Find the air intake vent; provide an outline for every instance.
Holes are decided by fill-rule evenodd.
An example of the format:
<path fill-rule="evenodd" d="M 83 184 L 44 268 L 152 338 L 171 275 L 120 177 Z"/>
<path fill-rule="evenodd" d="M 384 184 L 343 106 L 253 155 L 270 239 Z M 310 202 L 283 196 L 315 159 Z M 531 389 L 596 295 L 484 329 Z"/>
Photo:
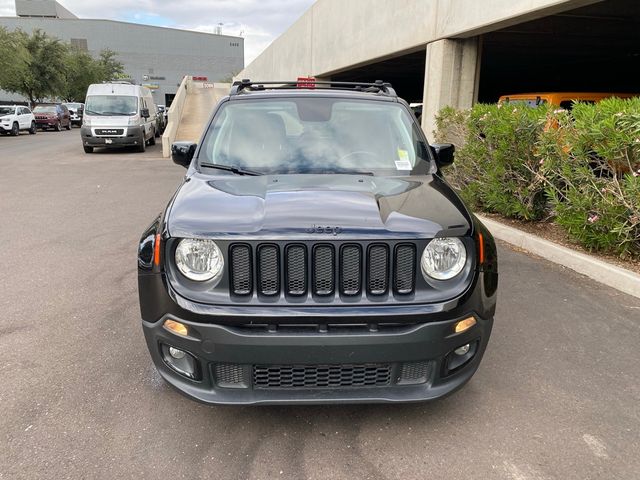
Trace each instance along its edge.
<path fill-rule="evenodd" d="M 399 294 L 409 294 L 413 292 L 415 283 L 415 271 L 416 251 L 414 245 L 403 244 L 396 247 L 395 260 L 394 290 Z"/>
<path fill-rule="evenodd" d="M 340 364 L 336 365 L 254 365 L 253 370 L 253 388 L 270 389 L 307 388 L 368 387 L 389 385 L 391 380 L 391 364 Z"/>
<path fill-rule="evenodd" d="M 368 281 L 367 279 L 369 293 L 373 295 L 381 295 L 386 293 L 388 288 L 389 266 L 389 258 L 388 247 L 385 245 L 374 245 L 369 248 L 368 257 L 369 255 L 368 268 Z"/>
<path fill-rule="evenodd" d="M 332 294 L 334 291 L 334 250 L 332 246 L 323 244 L 319 245 L 316 245 L 313 251 L 314 271 L 314 293 L 323 296 Z"/>
<path fill-rule="evenodd" d="M 361 290 L 362 266 L 362 255 L 360 245 L 344 245 L 341 250 L 341 292 L 345 295 L 355 295 L 359 294 Z"/>
<path fill-rule="evenodd" d="M 280 286 L 280 278 L 279 255 L 278 247 L 275 245 L 270 245 L 260 245 L 258 252 L 258 261 L 259 267 L 258 284 L 259 292 L 264 295 L 271 296 L 279 294 Z"/>
<path fill-rule="evenodd" d="M 296 296 L 303 295 L 307 292 L 307 278 L 306 274 L 307 270 L 307 266 L 306 249 L 304 245 L 290 245 L 286 247 L 286 272 L 287 294 Z"/>
<path fill-rule="evenodd" d="M 231 262 L 231 268 L 230 266 L 232 290 L 235 295 L 248 295 L 251 293 L 253 284 L 252 273 L 251 248 L 247 245 L 233 245 L 230 250 Z"/>

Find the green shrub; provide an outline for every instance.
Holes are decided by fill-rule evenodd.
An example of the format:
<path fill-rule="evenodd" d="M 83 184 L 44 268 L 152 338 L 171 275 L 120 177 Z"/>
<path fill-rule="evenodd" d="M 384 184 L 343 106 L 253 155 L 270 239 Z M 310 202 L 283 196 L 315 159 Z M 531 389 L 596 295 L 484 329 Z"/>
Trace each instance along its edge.
<path fill-rule="evenodd" d="M 468 203 L 482 210 L 525 220 L 552 218 L 586 248 L 640 258 L 640 98 L 626 100 L 608 99 L 596 104 L 576 104 L 571 112 L 545 106 L 531 108 L 513 104 L 497 105 L 477 105 L 467 112 L 447 108 L 442 110 L 437 119 L 437 141 L 452 141 L 457 147 L 455 164 L 447 173 L 447 178 Z"/>
<path fill-rule="evenodd" d="M 486 211 L 520 219 L 531 220 L 543 217 L 545 210 L 544 181 L 539 174 L 540 166 L 535 147 L 537 139 L 547 123 L 548 107 L 530 108 L 518 105 L 488 105 L 478 104 L 468 112 L 458 112 L 452 109 L 444 109 L 436 119 L 439 133 L 436 138 L 440 141 L 450 139 L 454 131 L 457 138 L 456 162 L 447 174 L 447 178 L 469 204 Z"/>
<path fill-rule="evenodd" d="M 544 132 L 541 136 L 539 154 L 544 165 L 543 172 L 547 185 L 546 190 L 555 214 L 555 221 L 565 229 L 569 235 L 591 250 L 614 252 L 622 256 L 640 256 L 640 99 L 623 100 L 617 99 L 608 99 L 593 105 L 585 104 L 576 105 L 570 115 L 565 112 L 557 112 L 554 117 L 559 127 Z"/>

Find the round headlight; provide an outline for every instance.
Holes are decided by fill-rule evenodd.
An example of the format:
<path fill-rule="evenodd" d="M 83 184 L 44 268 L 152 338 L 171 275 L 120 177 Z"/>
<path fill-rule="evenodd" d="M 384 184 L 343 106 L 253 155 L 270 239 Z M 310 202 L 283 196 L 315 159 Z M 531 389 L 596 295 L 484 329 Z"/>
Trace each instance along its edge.
<path fill-rule="evenodd" d="M 465 265 L 467 256 L 465 247 L 460 239 L 453 237 L 436 238 L 429 242 L 422 255 L 421 264 L 423 275 L 439 280 L 447 280 L 452 278 L 459 274 L 463 269 Z"/>
<path fill-rule="evenodd" d="M 211 240 L 189 239 L 182 239 L 176 248 L 175 257 L 176 264 L 181 273 L 190 280 L 199 281 L 205 281 L 210 280 L 221 274 L 224 264 L 223 256 L 218 246 Z"/>

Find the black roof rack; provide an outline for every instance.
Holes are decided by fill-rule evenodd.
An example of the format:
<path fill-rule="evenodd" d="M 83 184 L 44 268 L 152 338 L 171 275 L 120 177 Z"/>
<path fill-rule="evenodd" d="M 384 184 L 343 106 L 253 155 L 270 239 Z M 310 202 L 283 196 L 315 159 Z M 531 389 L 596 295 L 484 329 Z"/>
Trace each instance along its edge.
<path fill-rule="evenodd" d="M 309 79 L 305 79 L 307 78 L 294 81 L 279 81 L 253 82 L 248 79 L 243 79 L 239 81 L 235 81 L 232 85 L 230 96 L 238 95 L 243 91 L 263 91 L 269 89 L 329 89 L 376 93 L 396 97 L 397 95 L 391 84 L 378 79 L 373 83 L 328 81 Z"/>

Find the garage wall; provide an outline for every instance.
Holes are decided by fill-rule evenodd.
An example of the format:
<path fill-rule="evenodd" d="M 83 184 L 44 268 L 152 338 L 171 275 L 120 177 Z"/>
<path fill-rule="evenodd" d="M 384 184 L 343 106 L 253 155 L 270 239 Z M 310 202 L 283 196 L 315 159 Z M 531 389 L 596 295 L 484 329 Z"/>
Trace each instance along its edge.
<path fill-rule="evenodd" d="M 276 40 L 240 74 L 237 78 L 272 79 L 294 79 L 301 75 L 326 76 L 338 71 L 365 64 L 404 52 L 423 48 L 426 44 L 442 38 L 474 36 L 504 26 L 597 2 L 599 0 L 494 0 L 488 1 L 468 0 L 402 0 L 400 8 L 389 8 L 394 3 L 387 0 L 319 0 L 288 30 Z"/>

